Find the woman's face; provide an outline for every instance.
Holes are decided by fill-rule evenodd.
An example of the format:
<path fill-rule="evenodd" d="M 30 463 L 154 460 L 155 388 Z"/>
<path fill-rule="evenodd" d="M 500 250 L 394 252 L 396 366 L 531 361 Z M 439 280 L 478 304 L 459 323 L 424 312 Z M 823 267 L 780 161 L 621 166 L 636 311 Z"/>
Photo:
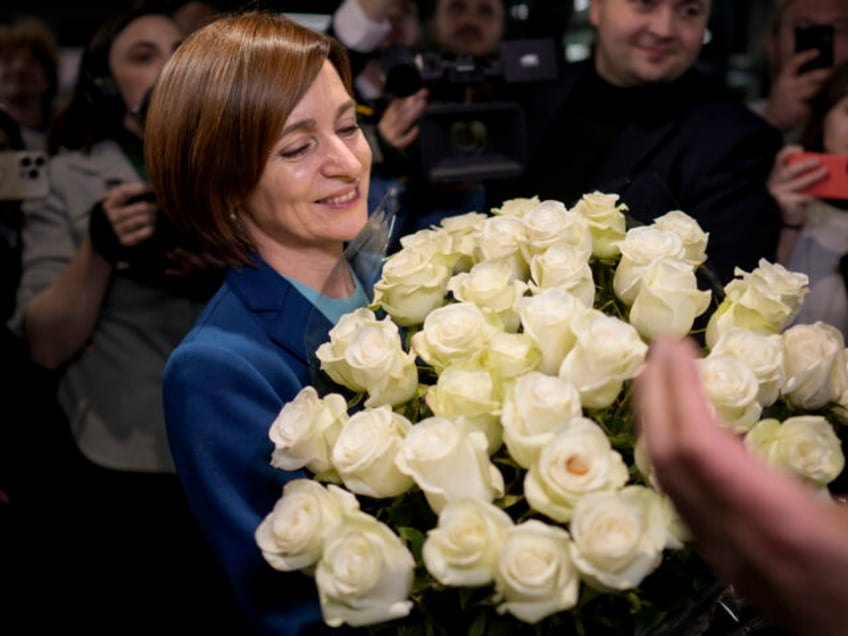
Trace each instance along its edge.
<path fill-rule="evenodd" d="M 257 186 L 247 200 L 245 226 L 260 251 L 266 246 L 280 245 L 298 249 L 316 248 L 337 251 L 342 242 L 352 239 L 362 227 L 367 217 L 367 195 L 372 154 L 369 146 L 357 123 L 354 100 L 347 92 L 337 72 L 329 61 L 325 63 L 308 90 L 289 115 L 282 132 L 271 152 Z"/>
<path fill-rule="evenodd" d="M 834 105 L 827 113 L 824 119 L 823 136 L 823 144 L 826 152 L 834 154 L 848 154 L 848 95 Z"/>
<path fill-rule="evenodd" d="M 126 120 L 127 127 L 140 134 L 140 126 L 132 115 L 140 106 L 145 94 L 153 84 L 161 69 L 184 37 L 182 33 L 175 23 L 163 15 L 146 15 L 131 21 L 115 39 L 109 52 L 109 67 L 121 98 L 126 106 L 128 113 Z"/>

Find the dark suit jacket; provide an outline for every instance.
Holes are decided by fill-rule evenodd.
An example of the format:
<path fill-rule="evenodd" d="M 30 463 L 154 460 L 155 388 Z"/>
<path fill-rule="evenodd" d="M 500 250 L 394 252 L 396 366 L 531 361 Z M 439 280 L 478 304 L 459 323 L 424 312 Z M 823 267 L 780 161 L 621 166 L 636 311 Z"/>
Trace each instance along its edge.
<path fill-rule="evenodd" d="M 594 176 L 585 184 L 584 193 L 596 190 L 620 194 L 635 220 L 646 223 L 670 210 L 679 209 L 696 219 L 710 235 L 708 249 L 709 262 L 723 283 L 731 278 L 736 265 L 750 272 L 762 257 L 774 261 L 779 230 L 779 212 L 765 185 L 775 156 L 782 143 L 779 133 L 735 98 L 713 90 L 707 79 L 692 71 L 671 85 L 656 87 L 657 99 L 646 99 L 645 88 L 641 89 L 642 110 L 657 109 L 647 115 L 625 98 L 616 105 L 623 109 L 625 122 Z M 497 206 L 506 198 L 538 195 L 544 198 L 558 198 L 555 186 L 544 193 L 536 191 L 538 183 L 555 184 L 563 168 L 550 161 L 541 162 L 540 157 L 562 156 L 584 151 L 555 134 L 557 121 L 574 97 L 575 88 L 592 70 L 592 59 L 567 65 L 560 80 L 541 89 L 517 97 L 526 114 L 529 161 L 523 178 L 492 187 L 491 204 Z M 562 201 L 571 206 L 575 201 Z"/>
<path fill-rule="evenodd" d="M 258 258 L 255 268 L 229 269 L 224 283 L 180 345 L 172 352 L 165 369 L 163 389 L 167 430 L 175 464 L 191 506 L 212 547 L 225 566 L 239 602 L 260 633 L 296 635 L 324 631 L 314 581 L 303 574 L 276 572 L 265 562 L 253 538 L 256 528 L 281 495 L 284 482 L 304 474 L 276 469 L 269 464 L 273 448 L 267 432 L 280 409 L 311 381 L 307 353 L 315 348 L 304 342 L 308 323 L 326 335 L 331 326 L 292 285 Z"/>

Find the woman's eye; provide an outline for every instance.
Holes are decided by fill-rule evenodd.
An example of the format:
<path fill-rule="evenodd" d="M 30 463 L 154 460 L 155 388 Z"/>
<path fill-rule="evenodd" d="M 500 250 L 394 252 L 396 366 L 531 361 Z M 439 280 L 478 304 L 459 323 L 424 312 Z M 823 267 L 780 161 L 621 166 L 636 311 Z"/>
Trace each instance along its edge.
<path fill-rule="evenodd" d="M 351 136 L 356 134 L 360 130 L 360 126 L 357 124 L 353 124 L 345 126 L 339 129 L 339 134 L 343 136 Z"/>
<path fill-rule="evenodd" d="M 280 156 L 284 158 L 289 159 L 296 158 L 305 154 L 308 149 L 308 145 L 305 144 L 292 149 L 288 149 L 280 152 Z"/>

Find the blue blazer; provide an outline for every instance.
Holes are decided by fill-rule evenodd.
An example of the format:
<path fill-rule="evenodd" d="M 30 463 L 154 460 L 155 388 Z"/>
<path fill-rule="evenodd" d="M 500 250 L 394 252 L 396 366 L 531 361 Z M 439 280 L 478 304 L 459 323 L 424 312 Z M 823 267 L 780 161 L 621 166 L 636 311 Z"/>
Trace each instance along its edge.
<path fill-rule="evenodd" d="M 223 284 L 180 345 L 172 353 L 165 368 L 163 388 L 167 433 L 176 468 L 192 509 L 211 546 L 224 565 L 238 601 L 258 633 L 292 636 L 325 632 L 313 579 L 306 574 L 277 572 L 266 563 L 254 539 L 254 531 L 280 497 L 284 483 L 303 474 L 275 469 L 269 464 L 273 448 L 267 432 L 281 408 L 311 381 L 308 363 L 307 324 L 314 326 L 325 338 L 331 325 L 292 285 L 268 265 L 257 258 L 256 268 L 230 268 Z"/>

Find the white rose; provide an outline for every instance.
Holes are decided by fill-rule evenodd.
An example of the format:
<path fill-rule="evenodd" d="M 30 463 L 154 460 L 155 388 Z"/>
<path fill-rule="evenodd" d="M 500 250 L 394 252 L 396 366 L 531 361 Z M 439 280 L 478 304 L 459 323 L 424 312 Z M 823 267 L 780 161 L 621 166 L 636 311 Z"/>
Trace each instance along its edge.
<path fill-rule="evenodd" d="M 326 488 L 318 482 L 310 479 L 301 478 L 288 481 L 283 489 L 283 494 L 255 531 L 255 540 L 265 559 L 273 568 L 283 571 L 301 570 L 310 573 L 323 552 L 324 538 L 340 521 L 345 512 L 357 510 L 359 505 L 357 499 L 349 492 L 331 484 Z"/>
<path fill-rule="evenodd" d="M 682 549 L 685 543 L 691 540 L 691 534 L 681 518 L 670 498 L 664 494 L 659 484 L 643 438 L 639 436 L 634 446 L 634 462 L 638 470 L 648 484 L 661 495 L 668 533 L 666 539 L 665 547 L 672 549 Z"/>
<path fill-rule="evenodd" d="M 504 201 L 500 207 L 491 209 L 492 214 L 500 216 L 507 216 L 521 218 L 534 209 L 541 202 L 537 196 L 523 198 L 516 198 Z"/>
<path fill-rule="evenodd" d="M 703 314 L 709 306 L 711 299 L 711 292 L 697 289 L 697 281 L 692 266 L 681 260 L 661 258 L 652 263 L 644 270 L 637 294 L 629 312 L 629 321 L 643 337 L 651 340 L 661 335 L 670 335 L 682 337 L 689 333 L 697 316 Z"/>
<path fill-rule="evenodd" d="M 848 371 L 846 367 L 845 343 L 841 331 L 821 321 L 811 324 L 800 324 L 789 328 L 783 333 L 784 363 L 786 380 L 782 393 L 794 406 L 804 409 L 820 409 L 831 402 L 837 402 L 848 388 Z"/>
<path fill-rule="evenodd" d="M 458 301 L 473 303 L 485 311 L 493 313 L 503 322 L 505 330 L 513 332 L 518 329 L 519 319 L 514 307 L 528 288 L 526 282 L 516 279 L 511 263 L 503 260 L 494 260 L 478 263 L 472 267 L 470 271 L 456 274 L 449 280 L 447 288 Z"/>
<path fill-rule="evenodd" d="M 484 355 L 482 364 L 496 378 L 501 382 L 520 376 L 539 367 L 542 359 L 542 352 L 529 335 L 525 333 L 515 333 L 499 332 L 493 336 Z"/>
<path fill-rule="evenodd" d="M 588 224 L 578 215 L 569 213 L 562 202 L 554 200 L 544 200 L 523 217 L 524 227 L 524 240 L 521 247 L 526 260 L 529 262 L 532 257 L 539 254 L 560 241 L 569 224 L 570 218 L 582 219 L 588 232 Z"/>
<path fill-rule="evenodd" d="M 758 422 L 747 434 L 745 438 L 746 445 L 762 456 L 771 464 L 797 475 L 815 487 L 823 488 L 841 474 L 846 462 L 840 440 L 825 417 L 816 415 L 788 417 L 782 424 L 777 419 L 768 419 Z"/>
<path fill-rule="evenodd" d="M 544 252 L 532 257 L 530 261 L 530 271 L 532 279 L 535 283 L 534 292 L 553 287 L 562 287 L 580 299 L 582 303 L 589 307 L 593 306 L 595 295 L 595 286 L 591 268 L 586 257 L 571 246 L 563 244 L 556 244 Z"/>
<path fill-rule="evenodd" d="M 400 326 L 419 325 L 431 311 L 443 304 L 448 280 L 452 274 L 453 268 L 434 259 L 424 251 L 405 247 L 388 258 L 383 267 L 381 277 L 374 286 L 374 305 L 382 307 Z"/>
<path fill-rule="evenodd" d="M 558 431 L 562 430 L 574 419 L 582 416 L 579 394 L 574 385 L 560 378 L 537 372 L 530 372 L 518 378 L 508 391 L 503 402 L 501 418 L 503 429 L 503 439 L 511 456 L 518 465 L 526 469 L 536 461 L 542 449 L 548 445 Z"/>
<path fill-rule="evenodd" d="M 427 363 L 433 366 L 438 373 L 451 364 L 457 362 L 477 359 L 484 354 L 492 337 L 502 330 L 489 320 L 478 306 L 472 303 L 461 302 L 449 304 L 434 310 L 426 317 L 421 330 L 411 337 L 411 348 Z"/>
<path fill-rule="evenodd" d="M 524 332 L 533 340 L 542 353 L 542 360 L 539 366 L 539 370 L 550 375 L 556 375 L 564 358 L 575 342 L 575 337 L 570 326 L 577 316 L 590 310 L 578 298 L 563 288 L 550 288 L 530 297 L 524 297 L 518 302 L 517 307 Z"/>
<path fill-rule="evenodd" d="M 577 603 L 580 584 L 580 578 L 571 561 L 569 554 L 570 538 L 564 529 L 546 524 L 536 520 L 528 520 L 510 529 L 505 536 L 495 575 L 495 599 L 498 604 L 496 608 L 499 614 L 509 613 L 524 622 L 534 624 L 555 613 L 573 608 Z"/>
<path fill-rule="evenodd" d="M 604 408 L 612 404 L 622 389 L 624 381 L 635 376 L 647 353 L 647 345 L 641 340 L 637 331 L 632 325 L 596 310 L 589 310 L 573 319 L 571 327 L 576 338 L 575 344 L 563 359 L 558 375 L 578 387 L 583 406 L 587 408 Z"/>
<path fill-rule="evenodd" d="M 449 501 L 467 497 L 474 497 L 490 502 L 504 494 L 503 476 L 490 461 L 487 449 L 487 441 L 484 435 L 478 432 L 469 432 L 450 420 L 434 416 L 421 420 L 410 430 L 396 459 L 396 463 L 401 472 L 411 476 L 424 493 L 431 508 L 438 514 Z"/>
<path fill-rule="evenodd" d="M 397 469 L 394 460 L 412 423 L 401 414 L 393 412 L 388 405 L 360 411 L 352 415 L 342 429 L 333 448 L 331 458 L 333 465 L 347 488 L 354 493 L 376 498 L 394 497 L 407 491 L 414 485 L 412 480 Z"/>
<path fill-rule="evenodd" d="M 654 491 L 642 486 L 629 486 L 619 491 L 594 493 L 586 496 L 577 503 L 570 525 L 572 540 L 570 548 L 573 561 L 587 583 L 602 591 L 621 591 L 637 588 L 660 564 L 668 533 L 661 497 Z"/>
<path fill-rule="evenodd" d="M 626 220 L 623 212 L 629 208 L 624 204 L 616 204 L 619 198 L 618 194 L 604 194 L 597 191 L 583 196 L 571 210 L 581 215 L 589 222 L 593 240 L 593 254 L 602 259 L 615 258 L 619 253 L 618 243 L 625 237 L 626 229 Z"/>
<path fill-rule="evenodd" d="M 321 399 L 313 387 L 307 385 L 292 400 L 284 405 L 270 427 L 269 436 L 274 445 L 270 465 L 288 471 L 297 470 L 305 467 L 313 473 L 320 474 L 333 470 L 330 458 L 331 450 L 344 423 L 348 418 L 346 400 L 339 394 L 332 393 Z"/>
<path fill-rule="evenodd" d="M 531 465 L 525 476 L 524 493 L 530 507 L 561 523 L 568 522 L 571 518 L 574 507 L 587 493 L 621 488 L 629 478 L 628 469 L 620 454 L 611 447 L 610 441 L 603 429 L 591 420 L 582 417 L 571 421 L 565 429 L 558 432 L 542 450 L 536 462 Z"/>
<path fill-rule="evenodd" d="M 364 392 L 364 387 L 360 385 L 353 379 L 349 365 L 345 360 L 345 353 L 351 342 L 362 327 L 377 324 L 378 320 L 375 313 L 368 308 L 362 307 L 341 316 L 338 322 L 329 331 L 329 341 L 321 344 L 316 351 L 316 357 L 320 360 L 321 369 L 336 383 L 358 392 Z"/>
<path fill-rule="evenodd" d="M 721 334 L 710 352 L 711 355 L 729 355 L 737 359 L 754 372 L 759 384 L 758 401 L 764 408 L 776 402 L 785 381 L 782 338 L 775 334 L 764 334 L 741 328 L 732 328 Z"/>
<path fill-rule="evenodd" d="M 484 434 L 487 440 L 487 451 L 491 456 L 502 444 L 502 428 L 500 422 L 501 400 L 500 390 L 487 369 L 474 362 L 453 363 L 442 371 L 435 385 L 429 387 L 425 395 L 425 402 L 434 415 L 455 421 L 462 417 L 469 428 Z"/>
<path fill-rule="evenodd" d="M 680 515 L 671 499 L 660 491 L 662 502 L 662 507 L 668 532 L 667 533 L 665 547 L 674 550 L 683 549 L 685 545 L 693 540 L 691 532 Z"/>
<path fill-rule="evenodd" d="M 365 403 L 368 408 L 383 405 L 397 405 L 407 401 L 415 395 L 418 385 L 418 377 L 414 354 L 403 350 L 398 326 L 387 318 L 377 323 L 361 327 L 352 338 L 343 358 L 349 369 L 349 374 L 356 385 L 363 387 L 369 396 Z"/>
<path fill-rule="evenodd" d="M 707 257 L 706 250 L 709 234 L 704 231 L 695 219 L 679 210 L 673 210 L 653 220 L 652 225 L 660 230 L 673 232 L 679 236 L 683 244 L 685 252 L 685 259 L 690 265 L 697 266 L 705 262 Z"/>
<path fill-rule="evenodd" d="M 736 267 L 735 273 L 737 277 L 725 286 L 725 299 L 710 318 L 706 333 L 706 343 L 710 348 L 714 345 L 721 333 L 735 327 L 744 327 L 763 333 L 777 333 L 792 321 L 799 312 L 804 297 L 808 292 L 808 277 L 804 274 L 787 271 L 781 264 L 772 264 L 762 258 L 757 268 L 750 274 Z"/>
<path fill-rule="evenodd" d="M 359 512 L 345 515 L 342 521 L 326 539 L 323 556 L 316 566 L 315 576 L 323 618 L 327 625 L 336 628 L 345 623 L 353 627 L 371 625 L 408 616 L 413 604 L 408 598 L 414 578 L 414 557 L 390 528 L 369 515 Z"/>
<path fill-rule="evenodd" d="M 649 485 L 660 492 L 661 488 L 657 479 L 655 473 L 647 448 L 644 437 L 640 435 L 636 440 L 634 447 L 634 463 L 638 471 Z"/>
<path fill-rule="evenodd" d="M 732 431 L 740 433 L 746 432 L 758 421 L 763 409 L 758 401 L 759 384 L 754 373 L 737 359 L 729 355 L 710 355 L 697 361 L 700 376 L 706 396 L 721 419 Z"/>
<path fill-rule="evenodd" d="M 477 250 L 479 234 L 484 222 L 490 216 L 476 211 L 463 214 L 444 217 L 440 224 L 452 239 L 452 247 L 453 253 L 459 256 L 459 260 L 454 266 L 454 272 L 469 270 L 473 263 L 474 254 Z"/>
<path fill-rule="evenodd" d="M 528 265 L 521 251 L 521 246 L 524 240 L 524 227 L 521 219 L 513 216 L 495 216 L 485 220 L 478 234 L 478 245 L 474 256 L 476 262 L 491 260 L 504 260 L 510 263 L 517 279 L 526 280 L 529 274 Z"/>
<path fill-rule="evenodd" d="M 396 253 L 406 252 L 415 253 L 421 258 L 428 260 L 439 266 L 446 266 L 449 270 L 453 270 L 457 263 L 464 255 L 458 251 L 453 233 L 441 227 L 433 227 L 426 229 L 422 229 L 399 238 L 402 249 Z"/>
<path fill-rule="evenodd" d="M 668 258 L 676 260 L 683 260 L 685 253 L 683 244 L 679 236 L 672 232 L 662 231 L 651 226 L 639 226 L 629 230 L 618 246 L 621 252 L 621 258 L 616 268 L 613 280 L 613 288 L 616 296 L 628 305 L 632 305 L 638 293 L 645 270 L 655 261 L 662 258 Z"/>
<path fill-rule="evenodd" d="M 427 536 L 422 546 L 422 558 L 428 572 L 443 585 L 469 587 L 486 585 L 492 582 L 505 533 L 514 525 L 508 514 L 492 504 L 476 498 L 466 498 L 449 502 L 440 513 L 437 527 L 428 531 Z"/>

